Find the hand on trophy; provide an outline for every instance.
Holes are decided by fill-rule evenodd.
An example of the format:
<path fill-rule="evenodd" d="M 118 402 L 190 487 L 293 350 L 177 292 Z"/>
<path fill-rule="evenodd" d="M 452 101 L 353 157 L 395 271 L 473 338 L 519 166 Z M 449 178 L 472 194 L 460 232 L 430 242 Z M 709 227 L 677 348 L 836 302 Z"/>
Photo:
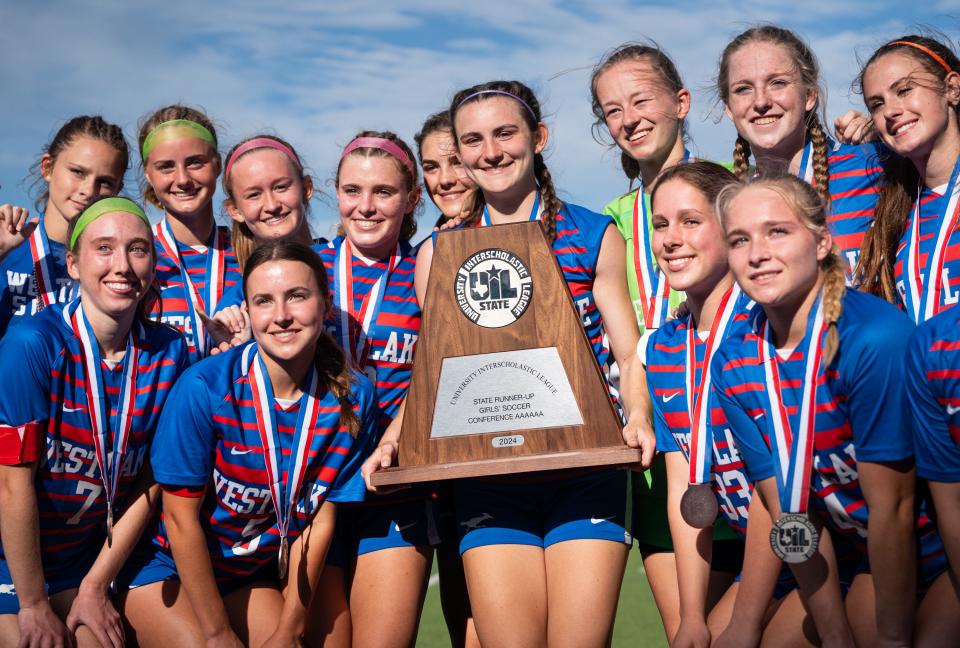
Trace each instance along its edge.
<path fill-rule="evenodd" d="M 631 420 L 624 427 L 622 432 L 624 441 L 629 447 L 641 449 L 641 459 L 639 465 L 635 465 L 630 468 L 637 470 L 645 470 L 649 468 L 655 455 L 656 449 L 656 438 L 649 420 L 645 419 L 641 421 Z"/>

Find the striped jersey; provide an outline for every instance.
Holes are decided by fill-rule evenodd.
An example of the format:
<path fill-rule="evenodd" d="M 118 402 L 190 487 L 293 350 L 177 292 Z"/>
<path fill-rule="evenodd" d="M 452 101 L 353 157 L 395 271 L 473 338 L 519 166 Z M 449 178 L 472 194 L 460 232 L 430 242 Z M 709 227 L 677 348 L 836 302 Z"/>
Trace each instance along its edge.
<path fill-rule="evenodd" d="M 827 221 L 835 242 L 851 273 L 857 264 L 864 236 L 873 223 L 876 204 L 882 187 L 883 171 L 881 164 L 881 156 L 888 155 L 882 145 L 876 144 L 853 145 L 836 143 L 827 138 L 830 205 Z"/>
<path fill-rule="evenodd" d="M 924 479 L 949 483 L 960 482 L 960 310 L 948 310 L 921 324 L 916 330 L 910 342 L 906 363 L 906 385 L 913 421 L 913 437 L 917 474 Z"/>
<path fill-rule="evenodd" d="M 859 482 L 857 461 L 890 462 L 912 458 L 913 452 L 909 433 L 910 417 L 904 398 L 903 373 L 907 342 L 915 326 L 900 312 L 886 301 L 858 291 L 847 290 L 843 299 L 843 311 L 838 323 L 840 350 L 833 362 L 820 372 L 816 398 L 810 506 L 811 515 L 815 511 L 829 529 L 866 555 L 868 509 Z M 759 330 L 765 318 L 762 308 L 755 308 L 748 321 L 740 322 L 718 351 L 712 367 L 715 392 L 741 453 L 748 476 L 754 483 L 776 475 L 769 441 L 774 425 L 759 348 Z M 804 350 L 810 345 L 805 339 L 785 360 L 781 355 L 778 364 L 784 403 L 793 430 L 799 429 L 800 405 L 804 383 Z M 930 519 L 921 508 L 916 524 L 924 559 L 943 555 L 942 544 Z M 808 335 L 819 334 L 808 325 Z"/>
<path fill-rule="evenodd" d="M 0 463 L 11 465 L 38 460 L 35 481 L 39 512 L 41 555 L 46 574 L 69 569 L 102 545 L 106 534 L 107 500 L 93 442 L 82 349 L 63 311 L 71 312 L 78 301 L 65 305 L 54 305 L 10 330 L 0 343 Z M 131 430 L 117 488 L 116 510 L 123 510 L 127 493 L 146 464 L 149 448 L 164 404 L 172 386 L 188 362 L 183 336 L 167 326 L 134 324 L 138 369 Z M 123 361 L 113 366 L 103 362 L 101 371 L 112 422 L 116 418 L 124 370 Z M 113 424 L 107 438 L 107 447 L 113 448 Z"/>
<path fill-rule="evenodd" d="M 191 366 L 178 381 L 160 419 L 150 458 L 156 482 L 168 487 L 206 487 L 200 515 L 216 579 L 221 582 L 250 575 L 277 558 L 280 542 L 277 516 L 271 496 L 263 445 L 259 435 L 249 369 L 258 348 L 254 340 Z M 306 529 L 324 501 L 345 502 L 361 500 L 366 489 L 358 469 L 372 448 L 374 424 L 373 387 L 365 377 L 356 372 L 352 388 L 352 404 L 362 423 L 356 439 L 340 426 L 340 403 L 331 391 L 319 393 L 319 416 L 312 441 L 306 452 L 306 473 L 287 535 L 291 543 Z M 289 479 L 288 464 L 300 407 L 299 401 L 287 407 L 275 401 L 274 406 L 282 453 L 279 463 L 283 481 Z M 162 551 L 170 552 L 162 517 L 159 534 L 154 541 Z"/>
<path fill-rule="evenodd" d="M 894 268 L 894 276 L 901 306 L 914 321 L 918 323 L 926 318 L 921 312 L 915 312 L 914 305 L 907 295 L 907 270 L 910 266 L 909 253 L 914 227 L 918 228 L 919 236 L 918 255 L 921 289 L 926 290 L 929 282 L 936 279 L 928 276 L 928 266 L 936 248 L 938 236 L 945 219 L 952 218 L 954 214 L 945 214 L 951 196 L 924 186 L 919 191 L 919 218 L 917 224 L 914 223 L 917 210 L 917 199 L 913 204 L 907 216 L 905 228 L 898 245 Z M 953 229 L 947 233 L 943 253 L 943 265 L 940 279 L 942 283 L 939 308 L 944 309 L 952 307 L 960 301 L 960 228 L 955 223 Z M 956 163 L 960 166 L 960 157 Z M 958 175 L 955 168 L 954 176 Z"/>
<path fill-rule="evenodd" d="M 21 322 L 37 312 L 36 286 L 34 278 L 35 269 L 31 248 L 31 243 L 28 239 L 8 253 L 0 263 L 0 336 L 4 335 L 9 328 Z M 52 275 L 51 279 L 56 288 L 56 303 L 64 303 L 73 297 L 72 282 L 66 267 L 66 245 L 46 238 L 42 215 L 37 228 L 49 246 L 49 268 Z"/>
<path fill-rule="evenodd" d="M 657 449 L 664 452 L 682 451 L 689 460 L 689 450 L 691 421 L 688 406 L 685 380 L 687 359 L 686 347 L 691 318 L 689 313 L 683 317 L 669 321 L 655 332 L 648 342 L 646 354 L 647 383 L 653 405 Z M 712 467 L 713 489 L 718 498 L 720 509 L 730 527 L 745 537 L 752 483 L 746 476 L 741 456 L 721 407 L 713 396 L 708 394 L 709 423 L 713 431 Z M 706 339 L 697 335 L 695 339 L 696 365 L 694 379 L 697 385 L 702 384 Z M 747 320 L 752 302 L 741 292 L 733 313 L 735 322 Z"/>
<path fill-rule="evenodd" d="M 160 312 L 162 321 L 178 329 L 183 333 L 188 345 L 191 362 L 196 362 L 200 357 L 197 349 L 189 300 L 188 288 L 185 284 L 178 261 L 163 244 L 159 237 L 154 236 L 154 241 L 157 254 L 156 275 L 155 281 L 160 291 L 160 302 L 153 304 L 151 312 L 155 314 Z M 195 247 L 176 241 L 177 248 L 185 269 L 202 300 L 206 301 L 208 293 L 207 281 L 209 248 L 205 246 Z M 241 282 L 241 272 L 234 253 L 230 245 L 230 234 L 226 227 L 216 227 L 216 234 L 220 239 L 220 244 L 224 252 L 224 268 L 222 280 L 224 294 Z M 208 310 L 209 305 L 205 303 L 203 309 Z"/>
<path fill-rule="evenodd" d="M 378 415 L 378 434 L 382 433 L 394 418 L 409 388 L 414 352 L 420 328 L 421 312 L 414 289 L 415 251 L 408 243 L 400 243 L 400 261 L 389 275 L 389 280 L 385 287 L 379 312 L 375 313 L 368 332 L 370 341 L 367 374 L 375 384 Z M 329 315 L 328 329 L 336 340 L 341 341 L 341 317 L 337 307 L 340 289 L 338 282 L 336 262 L 338 251 L 342 248 L 344 237 L 340 236 L 321 247 L 318 252 L 327 270 L 334 306 Z M 368 264 L 352 254 L 353 299 L 355 312 L 360 312 L 362 304 L 379 278 L 387 272 L 387 259 Z M 359 324 L 351 319 L 349 325 L 359 328 Z"/>

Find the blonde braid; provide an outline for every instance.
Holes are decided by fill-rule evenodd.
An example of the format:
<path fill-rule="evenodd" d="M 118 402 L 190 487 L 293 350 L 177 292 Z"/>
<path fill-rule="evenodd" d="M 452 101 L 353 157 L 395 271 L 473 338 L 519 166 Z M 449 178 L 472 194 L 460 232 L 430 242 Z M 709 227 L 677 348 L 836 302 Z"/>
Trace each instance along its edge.
<path fill-rule="evenodd" d="M 249 228 L 245 223 L 234 221 L 231 233 L 231 244 L 238 264 L 242 270 L 255 248 L 255 244 L 253 236 Z"/>
<path fill-rule="evenodd" d="M 534 164 L 534 170 L 539 184 L 540 198 L 543 211 L 542 224 L 549 240 L 552 244 L 556 236 L 556 218 L 563 206 L 563 202 L 557 197 L 551 175 L 543 160 L 542 154 L 536 154 Z"/>
<path fill-rule="evenodd" d="M 751 148 L 749 142 L 738 134 L 735 144 L 733 156 L 733 172 L 741 181 L 745 181 L 749 179 L 749 161 L 751 154 Z"/>
<path fill-rule="evenodd" d="M 814 186 L 829 210 L 831 199 L 829 188 L 829 173 L 827 143 L 826 136 L 820 122 L 815 113 L 811 113 L 811 122 L 808 131 L 813 145 L 812 160 L 814 175 Z"/>
<path fill-rule="evenodd" d="M 824 366 L 830 366 L 839 350 L 839 341 L 838 322 L 842 313 L 843 305 L 842 301 L 846 291 L 844 265 L 840 257 L 839 252 L 835 246 L 829 254 L 821 263 L 824 273 L 822 288 L 822 300 L 824 321 L 829 327 L 823 343 L 823 355 Z"/>

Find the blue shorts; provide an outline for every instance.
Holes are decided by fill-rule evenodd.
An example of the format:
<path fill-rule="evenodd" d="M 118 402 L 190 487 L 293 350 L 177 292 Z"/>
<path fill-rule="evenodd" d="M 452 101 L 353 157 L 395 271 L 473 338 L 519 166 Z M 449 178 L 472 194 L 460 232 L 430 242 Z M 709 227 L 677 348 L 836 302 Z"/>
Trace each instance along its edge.
<path fill-rule="evenodd" d="M 91 559 L 88 565 L 86 561 L 75 569 L 68 570 L 62 570 L 58 573 L 52 574 L 45 574 L 45 587 L 48 597 L 73 588 L 77 588 L 88 572 L 93 561 Z M 20 611 L 19 602 L 10 572 L 6 560 L 0 558 L 0 614 L 16 614 Z"/>
<path fill-rule="evenodd" d="M 432 546 L 440 543 L 438 520 L 438 503 L 434 498 L 419 499 L 391 501 L 380 504 L 346 505 L 338 507 L 333 540 L 327 554 L 326 565 L 348 569 L 356 556 L 377 551 L 401 547 Z"/>
<path fill-rule="evenodd" d="M 519 479 L 478 479 L 458 481 L 455 486 L 455 501 L 461 554 L 475 547 L 500 544 L 517 544 L 547 547 L 563 541 L 579 539 L 596 539 L 631 544 L 633 539 L 626 527 L 626 515 L 628 503 L 627 471 L 606 469 L 567 477 L 557 472 L 546 478 L 542 475 L 525 482 Z"/>
<path fill-rule="evenodd" d="M 116 579 L 115 586 L 117 591 L 122 592 L 146 585 L 167 580 L 180 581 L 175 563 L 171 554 L 151 543 L 145 545 L 141 542 Z M 221 596 L 225 596 L 241 588 L 264 582 L 270 583 L 280 587 L 276 561 L 270 561 L 250 575 L 218 580 L 217 586 Z"/>

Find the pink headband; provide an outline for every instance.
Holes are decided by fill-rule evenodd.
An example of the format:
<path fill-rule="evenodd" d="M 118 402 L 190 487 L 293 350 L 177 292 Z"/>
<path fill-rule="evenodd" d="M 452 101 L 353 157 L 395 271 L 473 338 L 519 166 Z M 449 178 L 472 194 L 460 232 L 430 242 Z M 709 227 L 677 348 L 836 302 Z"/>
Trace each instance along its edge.
<path fill-rule="evenodd" d="M 298 169 L 302 171 L 302 164 L 294 151 L 288 146 L 274 139 L 267 137 L 258 137 L 247 141 L 237 147 L 230 157 L 226 165 L 225 176 L 229 176 L 232 166 L 240 156 L 249 151 L 262 148 L 270 148 L 281 152 L 294 162 Z"/>
<path fill-rule="evenodd" d="M 927 54 L 942 66 L 946 70 L 948 74 L 953 71 L 949 64 L 939 55 L 931 49 L 921 44 L 910 41 L 904 41 L 894 41 L 888 44 L 889 46 L 898 45 L 913 47 Z"/>
<path fill-rule="evenodd" d="M 370 148 L 382 150 L 399 160 L 410 172 L 415 179 L 417 175 L 414 166 L 410 158 L 402 148 L 394 142 L 386 138 L 374 137 L 357 137 L 348 144 L 343 151 L 340 159 L 343 160 L 348 154 L 357 149 L 362 148 Z"/>

